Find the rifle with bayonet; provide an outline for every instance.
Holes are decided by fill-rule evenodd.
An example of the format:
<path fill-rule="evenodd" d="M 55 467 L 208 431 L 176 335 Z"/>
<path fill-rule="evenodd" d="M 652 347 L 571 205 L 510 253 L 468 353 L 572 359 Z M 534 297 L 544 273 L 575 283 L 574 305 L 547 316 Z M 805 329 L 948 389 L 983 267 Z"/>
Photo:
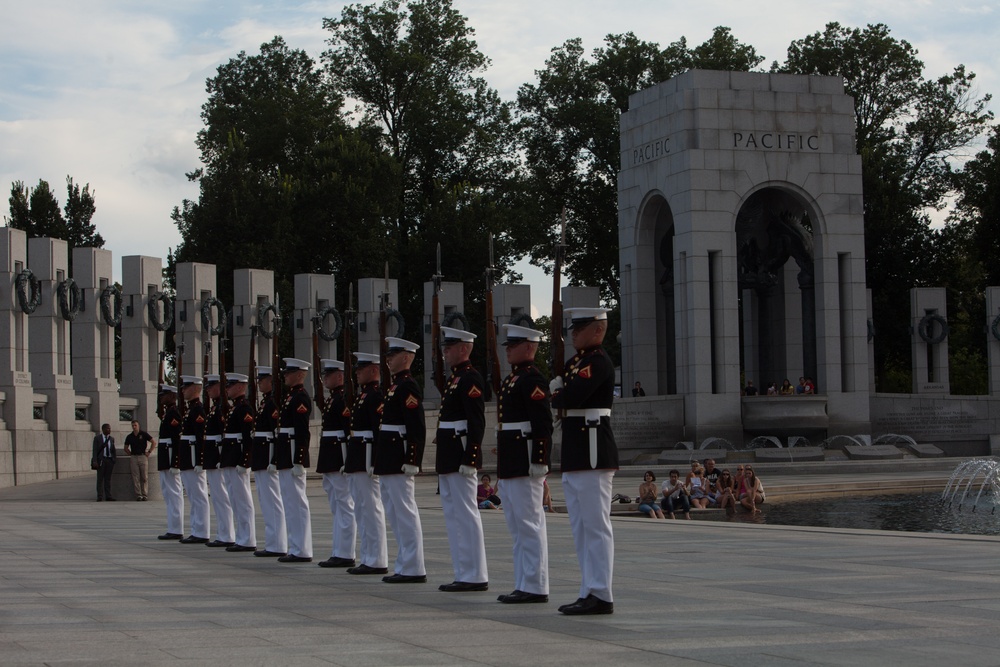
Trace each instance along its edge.
<path fill-rule="evenodd" d="M 312 342 L 313 369 L 314 389 L 314 401 L 321 413 L 324 409 L 326 404 L 319 348 L 319 331 L 322 325 L 322 321 L 319 314 L 318 305 L 318 293 L 316 303 L 317 311 L 312 319 L 313 323 Z"/>
<path fill-rule="evenodd" d="M 489 264 L 485 270 L 486 283 L 485 310 L 486 360 L 486 375 L 485 379 L 486 393 L 485 401 L 491 400 L 491 393 L 499 399 L 502 373 L 498 353 L 497 329 L 494 312 L 493 293 L 495 267 L 494 269 L 493 236 L 489 234 Z"/>
<path fill-rule="evenodd" d="M 211 339 L 209 338 L 203 342 L 203 371 L 202 400 L 206 413 L 210 412 L 210 399 L 208 393 L 208 376 L 210 368 L 212 346 Z"/>
<path fill-rule="evenodd" d="M 441 246 L 438 242 L 436 256 L 436 272 L 433 276 L 432 317 L 432 328 L 431 333 L 433 369 L 433 380 L 439 394 L 443 396 L 445 387 L 443 356 L 441 346 L 440 299 L 441 286 L 443 276 L 441 272 Z"/>
<path fill-rule="evenodd" d="M 165 382 L 166 350 L 159 350 L 159 359 L 157 379 L 157 396 Z M 156 413 L 158 418 L 163 419 L 165 408 L 163 404 L 158 400 Z"/>
<path fill-rule="evenodd" d="M 563 333 L 563 308 L 561 300 L 561 276 L 566 246 L 566 216 L 565 207 L 563 207 L 561 217 L 561 227 L 560 242 L 555 245 L 553 277 L 553 293 L 550 338 L 550 345 L 551 355 L 550 366 L 552 378 L 560 377 L 564 374 L 565 362 L 565 351 Z M 562 418 L 562 410 L 558 411 L 558 418 Z"/>
<path fill-rule="evenodd" d="M 180 337 L 180 342 L 176 343 L 175 347 L 176 351 L 176 380 L 177 402 L 176 404 L 182 418 L 186 415 L 186 401 L 183 396 L 183 384 L 182 380 L 183 368 L 183 361 L 185 346 L 182 333 Z"/>
<path fill-rule="evenodd" d="M 249 404 L 256 415 L 257 407 L 257 366 L 256 359 L 257 335 L 258 325 L 251 325 L 250 330 L 250 336 L 248 370 L 248 383 L 246 396 Z"/>
<path fill-rule="evenodd" d="M 379 325 L 380 347 L 380 381 L 384 392 L 387 392 L 391 382 L 391 377 L 387 361 L 388 349 L 388 344 L 386 340 L 387 334 L 387 326 L 388 312 L 391 306 L 390 302 L 389 281 L 389 271 L 388 262 L 385 263 L 385 272 L 384 291 L 380 297 L 380 310 Z"/>
<path fill-rule="evenodd" d="M 354 379 L 351 358 L 351 334 L 354 323 L 354 318 L 355 312 L 353 308 L 353 284 L 350 283 L 348 297 L 349 303 L 343 319 L 343 343 L 342 360 L 344 364 L 344 397 L 346 405 L 351 408 L 353 407 L 354 391 Z"/>
<path fill-rule="evenodd" d="M 223 418 L 227 417 L 230 410 L 230 405 L 227 391 L 228 385 L 226 370 L 226 363 L 227 341 L 226 333 L 224 330 L 220 337 L 219 371 L 220 381 L 220 393 L 217 401 Z"/>
<path fill-rule="evenodd" d="M 276 306 L 273 321 L 272 329 L 273 333 L 272 342 L 272 367 L 271 371 L 272 385 L 272 395 L 274 403 L 279 411 L 282 409 L 282 377 L 281 373 L 282 359 L 280 355 L 279 344 L 279 338 L 281 325 L 280 304 L 280 300 L 276 296 Z"/>

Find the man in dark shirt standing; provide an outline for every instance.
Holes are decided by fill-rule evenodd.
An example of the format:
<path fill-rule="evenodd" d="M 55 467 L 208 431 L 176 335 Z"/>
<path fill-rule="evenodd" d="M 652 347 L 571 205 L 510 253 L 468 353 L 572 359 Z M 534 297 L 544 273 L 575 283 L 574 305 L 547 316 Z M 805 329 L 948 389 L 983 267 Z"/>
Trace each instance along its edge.
<path fill-rule="evenodd" d="M 131 425 L 132 431 L 125 438 L 124 447 L 125 453 L 130 456 L 130 467 L 136 501 L 146 501 L 148 492 L 148 458 L 155 447 L 156 443 L 149 433 L 142 430 L 138 421 L 132 420 Z"/>
<path fill-rule="evenodd" d="M 97 470 L 97 501 L 107 500 L 112 501 L 116 500 L 111 494 L 111 479 L 116 459 L 116 452 L 114 442 L 109 424 L 105 423 L 102 427 L 102 433 L 94 437 L 92 448 L 92 469 Z"/>

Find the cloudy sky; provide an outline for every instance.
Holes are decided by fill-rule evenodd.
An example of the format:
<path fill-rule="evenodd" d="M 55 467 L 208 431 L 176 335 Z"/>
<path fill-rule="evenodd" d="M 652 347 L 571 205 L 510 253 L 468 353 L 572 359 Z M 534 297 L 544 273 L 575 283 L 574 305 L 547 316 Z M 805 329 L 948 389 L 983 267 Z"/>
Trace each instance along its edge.
<path fill-rule="evenodd" d="M 81 3 L 64 0 L 3 1 L 0 27 L 0 214 L 7 216 L 10 184 L 18 179 L 32 186 L 45 178 L 63 202 L 67 174 L 96 191 L 97 212 L 94 219 L 114 256 L 138 254 L 164 257 L 180 238 L 168 215 L 184 198 L 195 198 L 198 190 L 183 175 L 200 165 L 193 138 L 201 125 L 199 113 L 205 98 L 204 84 L 218 66 L 242 50 L 252 53 L 275 35 L 282 35 L 291 47 L 304 49 L 317 59 L 325 46 L 322 18 L 338 16 L 345 3 L 280 0 L 257 2 L 182 0 L 90 0 Z M 977 74 L 981 92 L 1000 94 L 1000 0 L 933 2 L 929 0 L 836 0 L 826 3 L 774 0 L 765 4 L 706 0 L 694 4 L 653 0 L 455 0 L 456 7 L 468 17 L 482 51 L 493 60 L 486 79 L 507 99 L 513 99 L 519 85 L 532 80 L 553 47 L 580 36 L 588 50 L 600 45 L 605 34 L 632 31 L 642 39 L 667 44 L 685 35 L 693 47 L 708 38 L 716 25 L 728 25 L 741 41 L 752 44 L 766 61 L 783 60 L 789 42 L 820 30 L 831 20 L 853 27 L 881 21 L 918 49 L 930 76 L 942 75 L 961 62 Z M 546 302 L 543 288 L 534 300 Z"/>

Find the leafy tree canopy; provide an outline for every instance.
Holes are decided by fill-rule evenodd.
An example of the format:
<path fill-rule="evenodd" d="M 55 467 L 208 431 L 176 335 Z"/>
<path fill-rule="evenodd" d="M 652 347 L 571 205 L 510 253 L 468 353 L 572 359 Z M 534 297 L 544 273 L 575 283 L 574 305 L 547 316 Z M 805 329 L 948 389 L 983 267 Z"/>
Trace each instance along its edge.
<path fill-rule="evenodd" d="M 30 189 L 21 181 L 13 181 L 9 198 L 10 216 L 3 218 L 9 227 L 23 230 L 31 237 L 50 237 L 67 241 L 71 255 L 72 249 L 76 247 L 103 247 L 105 242 L 92 220 L 96 210 L 94 195 L 88 183 L 82 188 L 67 175 L 67 194 L 64 207 L 61 212 L 59 204 L 47 181 L 41 179 L 36 187 Z"/>

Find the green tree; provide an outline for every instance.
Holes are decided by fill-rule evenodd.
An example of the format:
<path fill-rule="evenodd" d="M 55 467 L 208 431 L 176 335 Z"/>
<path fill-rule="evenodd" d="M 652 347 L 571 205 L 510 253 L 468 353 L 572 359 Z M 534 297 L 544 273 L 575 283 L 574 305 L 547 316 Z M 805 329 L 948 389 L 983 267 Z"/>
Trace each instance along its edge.
<path fill-rule="evenodd" d="M 176 207 L 171 215 L 183 238 L 173 258 L 178 262 L 197 261 L 216 264 L 221 278 L 219 294 L 225 304 L 232 304 L 232 269 L 250 267 L 273 270 L 282 303 L 292 307 L 293 274 L 306 272 L 333 273 L 338 276 L 339 303 L 346 303 L 348 282 L 361 275 L 374 273 L 387 255 L 384 220 L 393 214 L 394 200 L 385 193 L 395 190 L 398 178 L 394 162 L 373 144 L 371 128 L 350 128 L 341 114 L 341 97 L 327 84 L 321 70 L 304 51 L 289 48 L 281 37 L 276 37 L 253 56 L 242 52 L 218 68 L 217 75 L 207 81 L 208 98 L 201 111 L 205 126 L 196 136 L 203 166 L 187 175 L 199 184 L 199 198 Z"/>
<path fill-rule="evenodd" d="M 378 141 L 394 159 L 401 177 L 393 194 L 396 202 L 386 241 L 392 274 L 400 279 L 400 308 L 408 322 L 418 322 L 422 309 L 422 284 L 432 275 L 437 244 L 441 241 L 444 279 L 466 283 L 466 300 L 474 311 L 480 308 L 488 233 L 496 234 L 496 266 L 503 272 L 523 253 L 517 250 L 519 235 L 510 233 L 517 208 L 528 205 L 516 180 L 518 166 L 510 104 L 503 103 L 481 75 L 490 62 L 474 42 L 474 30 L 448 0 L 388 0 L 376 5 L 347 5 L 339 18 L 324 19 L 330 48 L 323 55 L 329 80 L 336 93 L 357 101 L 356 121 L 378 130 Z M 477 312 L 468 314 L 470 321 L 479 321 Z M 409 335 L 418 337 L 411 324 Z"/>
<path fill-rule="evenodd" d="M 607 35 L 603 46 L 594 50 L 589 59 L 579 38 L 571 39 L 553 50 L 543 69 L 536 72 L 537 82 L 522 85 L 518 93 L 521 140 L 527 157 L 528 173 L 524 187 L 536 205 L 534 211 L 526 211 L 528 223 L 535 230 L 529 238 L 533 262 L 546 267 L 550 263 L 562 209 L 567 206 L 569 220 L 567 230 L 567 269 L 570 284 L 596 284 L 607 302 L 618 301 L 617 175 L 620 167 L 619 118 L 629 107 L 629 96 L 691 68 L 751 70 L 763 61 L 753 47 L 740 43 L 726 27 L 719 26 L 709 40 L 691 50 L 684 37 L 662 49 L 658 44 L 641 40 L 633 33 Z"/>
<path fill-rule="evenodd" d="M 5 221 L 9 227 L 23 230 L 31 237 L 50 237 L 67 241 L 70 251 L 76 247 L 104 247 L 104 239 L 97 231 L 92 219 L 96 211 L 94 196 L 88 183 L 82 188 L 73 182 L 72 177 L 67 176 L 67 196 L 64 211 L 60 210 L 59 204 L 47 181 L 40 179 L 37 186 L 29 189 L 22 180 L 13 182 L 9 199 L 10 217 L 5 217 Z"/>
<path fill-rule="evenodd" d="M 888 26 L 878 24 L 859 29 L 829 23 L 824 30 L 791 43 L 784 65 L 772 64 L 772 70 L 802 74 L 840 75 L 845 79 L 845 91 L 854 98 L 857 121 L 857 148 L 862 160 L 863 175 L 867 281 L 873 292 L 873 305 L 878 333 L 876 348 L 876 375 L 887 378 L 891 369 L 910 365 L 908 290 L 912 287 L 940 284 L 949 278 L 928 269 L 934 262 L 935 242 L 941 239 L 931 228 L 930 209 L 941 208 L 954 183 L 953 162 L 987 127 L 993 115 L 985 108 L 991 96 L 977 97 L 973 91 L 974 75 L 959 64 L 951 73 L 935 79 L 924 79 L 924 66 L 911 44 L 891 36 Z"/>

